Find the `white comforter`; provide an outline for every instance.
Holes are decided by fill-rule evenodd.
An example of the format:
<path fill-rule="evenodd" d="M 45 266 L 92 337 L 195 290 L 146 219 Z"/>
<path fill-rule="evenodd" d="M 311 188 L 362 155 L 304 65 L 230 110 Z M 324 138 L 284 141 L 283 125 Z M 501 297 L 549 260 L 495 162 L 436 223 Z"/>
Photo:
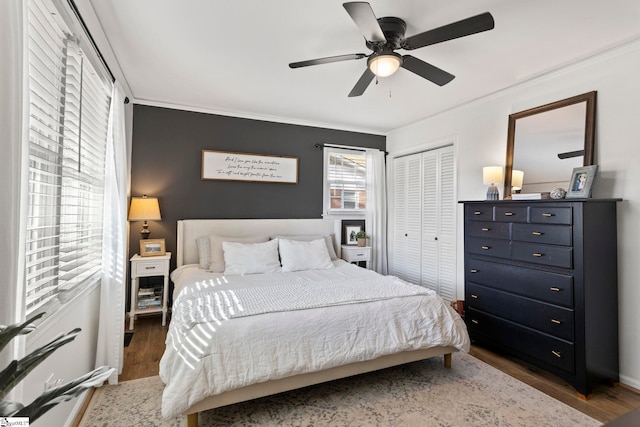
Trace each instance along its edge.
<path fill-rule="evenodd" d="M 162 412 L 165 418 L 177 416 L 205 397 L 256 383 L 329 368 L 349 363 L 374 359 L 387 354 L 442 345 L 469 351 L 469 340 L 464 323 L 454 310 L 432 291 L 394 279 L 390 279 L 401 296 L 395 297 L 378 290 L 363 295 L 357 304 L 344 304 L 341 286 L 357 293 L 362 284 L 369 281 L 374 289 L 383 284 L 382 276 L 342 261 L 334 261 L 336 269 L 234 276 L 207 272 L 194 266 L 183 266 L 173 272 L 171 277 L 176 285 L 173 316 L 166 341 L 167 348 L 160 363 L 160 375 L 166 386 L 163 393 Z M 288 292 L 286 299 L 296 300 L 291 311 L 281 311 L 270 301 L 283 292 Z M 253 292 L 262 295 L 267 303 L 263 309 L 253 308 L 239 315 Z M 336 295 L 319 304 L 314 300 L 321 285 L 338 289 L 327 293 Z M 216 293 L 211 299 L 216 310 L 204 310 L 207 288 Z M 290 293 L 306 289 L 305 285 L 310 287 L 305 299 L 289 298 Z"/>

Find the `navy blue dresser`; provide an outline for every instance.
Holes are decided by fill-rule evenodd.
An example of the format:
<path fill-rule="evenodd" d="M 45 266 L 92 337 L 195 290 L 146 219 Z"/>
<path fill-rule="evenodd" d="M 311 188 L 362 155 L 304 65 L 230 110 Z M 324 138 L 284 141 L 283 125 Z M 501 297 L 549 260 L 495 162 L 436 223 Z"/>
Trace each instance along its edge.
<path fill-rule="evenodd" d="M 465 286 L 465 319 L 472 341 L 513 355 L 559 376 L 572 384 L 582 397 L 587 398 L 596 383 L 605 379 L 618 382 L 618 320 L 616 204 L 620 199 L 580 199 L 576 200 L 496 201 L 464 202 Z"/>

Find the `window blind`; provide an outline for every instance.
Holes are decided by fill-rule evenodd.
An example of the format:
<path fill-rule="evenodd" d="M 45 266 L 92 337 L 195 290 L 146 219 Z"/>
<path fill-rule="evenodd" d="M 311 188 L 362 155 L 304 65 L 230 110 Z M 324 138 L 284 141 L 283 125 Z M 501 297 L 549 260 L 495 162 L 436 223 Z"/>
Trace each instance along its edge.
<path fill-rule="evenodd" d="M 28 27 L 29 103 L 29 123 L 28 142 L 29 146 L 28 211 L 26 241 L 26 300 L 28 314 L 54 303 L 65 302 L 85 284 L 96 278 L 101 268 L 101 255 L 104 171 L 111 83 L 103 80 L 86 58 L 78 43 L 50 0 L 31 0 L 29 4 Z"/>
<path fill-rule="evenodd" d="M 364 212 L 366 205 L 366 156 L 364 152 L 360 151 L 331 148 L 327 147 L 328 155 L 326 166 L 326 184 L 328 188 L 329 195 L 328 206 L 326 207 L 328 212 L 347 211 Z"/>

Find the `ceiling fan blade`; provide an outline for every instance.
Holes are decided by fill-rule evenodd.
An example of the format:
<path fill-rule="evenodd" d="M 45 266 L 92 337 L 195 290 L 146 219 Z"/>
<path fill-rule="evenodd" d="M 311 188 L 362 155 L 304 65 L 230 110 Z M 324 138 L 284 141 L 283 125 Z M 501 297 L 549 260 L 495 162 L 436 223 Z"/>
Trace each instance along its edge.
<path fill-rule="evenodd" d="M 351 60 L 355 60 L 367 57 L 367 55 L 362 53 L 355 54 L 351 54 L 343 55 L 321 58 L 310 60 L 298 62 L 290 63 L 289 66 L 291 68 L 298 68 L 303 67 L 323 64 L 344 61 Z"/>
<path fill-rule="evenodd" d="M 418 75 L 440 86 L 442 86 L 448 83 L 455 78 L 455 76 L 443 70 L 410 55 L 404 55 L 401 67 Z"/>
<path fill-rule="evenodd" d="M 375 76 L 373 72 L 367 67 L 362 75 L 358 81 L 349 94 L 348 97 L 354 97 L 361 96 L 367 88 Z"/>
<path fill-rule="evenodd" d="M 343 4 L 343 6 L 367 41 L 376 42 L 386 42 L 386 38 L 369 3 L 365 2 L 348 2 Z"/>
<path fill-rule="evenodd" d="M 408 50 L 415 49 L 458 38 L 490 30 L 494 28 L 494 20 L 492 15 L 488 12 L 465 19 L 428 31 L 409 37 L 402 41 L 401 47 Z"/>

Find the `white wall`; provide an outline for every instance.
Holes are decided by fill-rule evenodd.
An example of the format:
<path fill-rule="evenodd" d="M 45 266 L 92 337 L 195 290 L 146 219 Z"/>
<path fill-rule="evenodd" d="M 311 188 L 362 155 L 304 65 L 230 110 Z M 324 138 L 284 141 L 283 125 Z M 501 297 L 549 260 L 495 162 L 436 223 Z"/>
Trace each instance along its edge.
<path fill-rule="evenodd" d="M 387 136 L 387 149 L 392 156 L 432 145 L 436 141 L 451 138 L 456 139 L 458 200 L 484 200 L 486 188 L 482 183 L 482 166 L 505 164 L 508 114 L 594 90 L 597 91 L 596 147 L 596 163 L 600 165 L 598 175 L 594 184 L 592 197 L 599 198 L 617 197 L 625 199 L 618 206 L 619 321 L 621 382 L 640 389 L 640 336 L 636 329 L 640 322 L 640 286 L 636 283 L 640 273 L 637 248 L 640 236 L 640 132 L 640 40 L 503 91 L 391 132 Z M 463 218 L 461 206 L 458 210 L 457 250 L 458 290 L 459 299 L 464 295 L 463 243 Z"/>

